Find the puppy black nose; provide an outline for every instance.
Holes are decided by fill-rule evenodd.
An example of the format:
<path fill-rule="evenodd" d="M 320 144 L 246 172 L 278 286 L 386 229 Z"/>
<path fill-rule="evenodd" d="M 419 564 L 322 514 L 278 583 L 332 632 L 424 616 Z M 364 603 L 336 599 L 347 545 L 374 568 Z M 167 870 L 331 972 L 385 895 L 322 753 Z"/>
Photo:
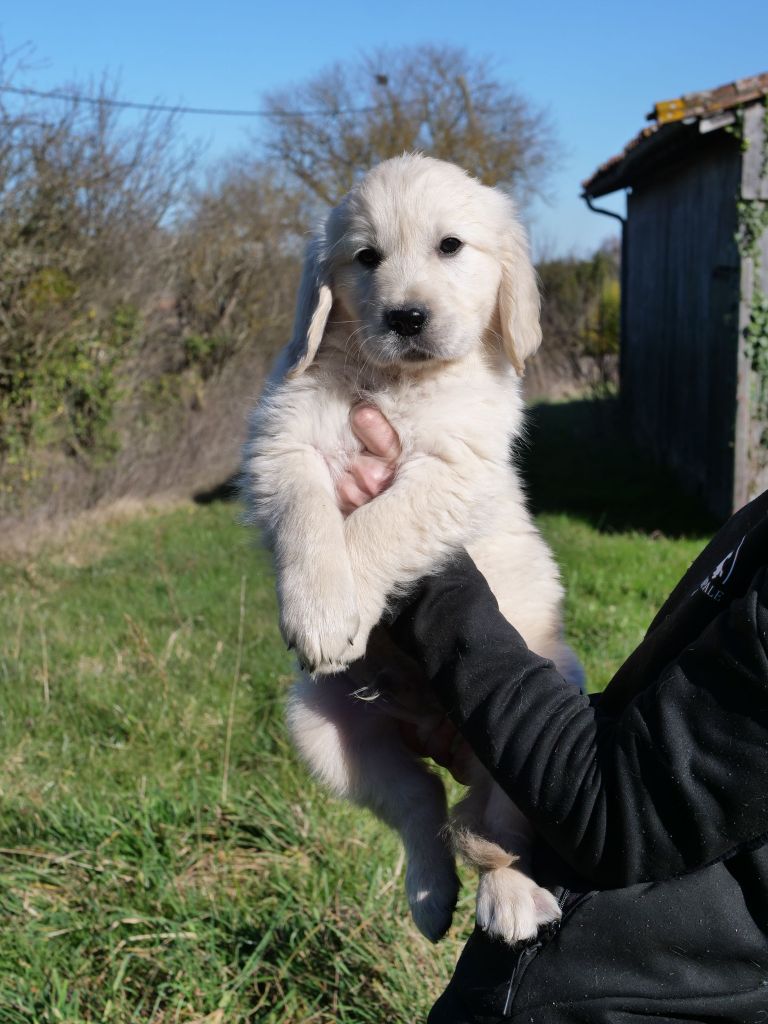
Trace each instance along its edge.
<path fill-rule="evenodd" d="M 410 337 L 420 333 L 427 319 L 426 311 L 415 307 L 408 309 L 393 309 L 386 312 L 385 318 L 388 328 L 402 337 Z"/>

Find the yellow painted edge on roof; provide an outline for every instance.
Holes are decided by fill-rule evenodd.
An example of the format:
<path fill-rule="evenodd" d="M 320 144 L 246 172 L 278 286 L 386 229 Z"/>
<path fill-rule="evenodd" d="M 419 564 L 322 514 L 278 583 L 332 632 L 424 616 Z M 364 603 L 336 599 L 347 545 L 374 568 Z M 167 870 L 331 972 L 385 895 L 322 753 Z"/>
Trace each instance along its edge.
<path fill-rule="evenodd" d="M 682 99 L 678 98 L 673 100 L 661 101 L 655 105 L 655 117 L 659 125 L 680 120 L 685 116 L 686 108 L 685 102 Z"/>

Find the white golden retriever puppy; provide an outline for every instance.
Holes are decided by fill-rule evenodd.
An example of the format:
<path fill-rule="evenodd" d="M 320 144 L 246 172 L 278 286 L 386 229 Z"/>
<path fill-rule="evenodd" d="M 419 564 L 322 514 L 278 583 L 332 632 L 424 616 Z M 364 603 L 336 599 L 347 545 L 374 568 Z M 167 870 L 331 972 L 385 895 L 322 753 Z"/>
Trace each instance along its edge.
<path fill-rule="evenodd" d="M 492 587 L 502 611 L 534 650 L 553 659 L 565 673 L 576 674 L 579 666 L 562 639 L 560 581 L 552 556 L 530 519 L 509 453 L 522 426 L 520 374 L 540 342 L 539 295 L 525 235 L 508 195 L 479 183 L 456 166 L 418 155 L 403 155 L 375 167 L 329 215 L 323 232 L 308 247 L 293 334 L 253 415 L 244 468 L 245 489 L 252 519 L 263 527 L 274 554 L 283 635 L 307 670 L 292 690 L 287 716 L 295 743 L 315 775 L 335 793 L 367 807 L 400 833 L 407 853 L 406 887 L 413 916 L 422 933 L 435 942 L 449 927 L 458 890 L 454 849 L 480 870 L 477 916 L 481 927 L 510 943 L 534 936 L 539 926 L 560 917 L 556 899 L 523 873 L 529 836 L 527 823 L 477 760 L 472 764 L 470 792 L 449 821 L 443 782 L 403 745 L 397 719 L 406 718 L 428 732 L 442 716 L 426 696 L 416 665 L 394 650 L 377 627 L 388 600 L 465 546 Z M 361 448 L 350 427 L 350 407 L 362 400 L 379 408 L 398 433 L 403 451 L 392 487 L 344 519 L 335 498 L 335 484 Z"/>

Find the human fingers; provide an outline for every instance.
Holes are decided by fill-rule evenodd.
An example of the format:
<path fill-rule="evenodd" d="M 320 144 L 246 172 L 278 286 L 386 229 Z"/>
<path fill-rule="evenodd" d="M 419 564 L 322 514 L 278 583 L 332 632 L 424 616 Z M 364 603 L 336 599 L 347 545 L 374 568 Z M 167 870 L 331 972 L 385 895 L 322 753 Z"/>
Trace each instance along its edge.
<path fill-rule="evenodd" d="M 472 763 L 473 753 L 470 747 L 466 741 L 462 739 L 457 745 L 450 763 L 447 767 L 454 779 L 461 784 L 467 786 L 471 784 L 473 775 L 472 768 Z"/>
<path fill-rule="evenodd" d="M 353 408 L 350 415 L 352 428 L 355 435 L 369 453 L 392 464 L 399 458 L 401 451 L 399 437 L 394 429 L 378 409 L 370 405 L 360 404 Z"/>
<path fill-rule="evenodd" d="M 371 500 L 372 495 L 360 487 L 352 473 L 348 471 L 343 474 L 337 482 L 336 487 L 337 501 L 342 514 L 346 516 Z"/>
<path fill-rule="evenodd" d="M 350 466 L 349 472 L 353 478 L 358 490 L 369 498 L 374 498 L 390 484 L 394 476 L 395 469 L 391 463 L 381 458 L 363 452 L 355 458 Z"/>
<path fill-rule="evenodd" d="M 468 744 L 446 716 L 426 733 L 418 726 L 409 722 L 399 722 L 401 735 L 407 747 L 419 756 L 429 758 L 442 767 L 446 768 L 459 784 L 469 785 L 472 779 L 472 751 Z"/>
<path fill-rule="evenodd" d="M 471 780 L 470 760 L 472 755 L 471 749 L 467 743 L 450 720 L 446 717 L 442 721 L 425 740 L 425 754 L 438 764 L 447 769 L 457 782 L 468 785 Z"/>

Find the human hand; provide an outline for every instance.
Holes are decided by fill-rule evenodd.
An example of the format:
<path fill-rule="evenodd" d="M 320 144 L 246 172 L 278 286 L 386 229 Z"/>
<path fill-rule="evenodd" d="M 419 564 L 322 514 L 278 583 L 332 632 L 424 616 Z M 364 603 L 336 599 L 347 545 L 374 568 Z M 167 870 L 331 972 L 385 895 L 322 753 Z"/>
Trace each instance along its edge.
<path fill-rule="evenodd" d="M 426 731 L 423 727 L 407 721 L 400 721 L 399 726 L 402 740 L 407 748 L 420 757 L 429 758 L 442 767 L 446 768 L 456 781 L 463 785 L 469 785 L 471 781 L 471 764 L 472 752 L 470 747 L 447 716 L 443 718 Z"/>
<path fill-rule="evenodd" d="M 401 446 L 396 432 L 378 409 L 370 405 L 360 404 L 353 407 L 350 413 L 350 420 L 353 432 L 365 449 L 356 455 L 348 470 L 338 480 L 336 486 L 337 499 L 341 511 L 346 516 L 373 499 L 390 485 L 394 477 L 397 461 L 401 453 Z"/>
<path fill-rule="evenodd" d="M 356 456 L 347 472 L 340 477 L 336 485 L 337 500 L 342 513 L 347 516 L 376 497 L 392 483 L 401 451 L 399 439 L 394 429 L 376 407 L 360 403 L 350 411 L 350 420 L 353 432 L 363 446 L 363 451 Z M 403 742 L 413 752 L 447 769 L 458 782 L 465 785 L 469 784 L 469 763 L 472 755 L 469 746 L 447 717 L 444 717 L 427 731 L 409 722 L 399 722 Z"/>

